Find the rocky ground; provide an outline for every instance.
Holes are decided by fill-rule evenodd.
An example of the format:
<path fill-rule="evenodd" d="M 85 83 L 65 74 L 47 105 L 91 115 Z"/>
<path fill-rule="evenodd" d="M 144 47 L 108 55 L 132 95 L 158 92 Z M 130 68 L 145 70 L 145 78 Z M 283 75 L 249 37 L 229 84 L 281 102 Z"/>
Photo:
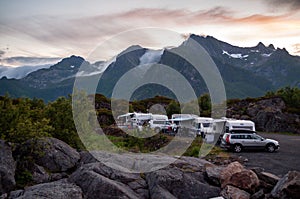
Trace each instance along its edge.
<path fill-rule="evenodd" d="M 78 152 L 63 142 L 54 138 L 45 138 L 34 141 L 29 139 L 24 145 L 14 146 L 0 140 L 0 198 L 3 199 L 9 198 L 13 199 L 38 198 L 59 198 L 63 199 L 98 198 L 212 198 L 220 196 L 224 198 L 253 198 L 297 198 L 300 194 L 300 172 L 296 171 L 290 171 L 281 178 L 273 174 L 266 172 L 261 168 L 246 168 L 238 162 L 229 162 L 225 165 L 216 165 L 203 159 L 188 157 L 182 157 L 166 167 L 161 169 L 146 173 L 132 173 L 121 170 L 116 170 L 98 161 L 86 152 Z M 104 154 L 108 157 L 113 157 L 123 161 L 135 162 L 131 155 L 125 154 Z M 24 188 L 20 187 L 17 183 L 24 182 L 24 171 L 29 180 Z M 155 161 L 162 162 L 171 157 L 159 156 L 155 156 Z M 20 177 L 21 173 L 23 178 Z"/>
<path fill-rule="evenodd" d="M 300 118 L 299 114 L 289 112 L 285 103 L 282 98 L 278 97 L 271 97 L 273 98 L 251 99 L 245 99 L 230 103 L 227 108 L 227 117 L 230 118 L 251 120 L 255 122 L 256 130 L 266 132 L 290 132 L 300 134 Z"/>

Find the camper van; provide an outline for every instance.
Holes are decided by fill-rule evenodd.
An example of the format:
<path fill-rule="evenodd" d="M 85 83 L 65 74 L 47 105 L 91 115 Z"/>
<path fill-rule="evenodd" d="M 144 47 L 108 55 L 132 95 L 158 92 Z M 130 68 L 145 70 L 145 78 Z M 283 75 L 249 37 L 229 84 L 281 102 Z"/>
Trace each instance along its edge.
<path fill-rule="evenodd" d="M 214 121 L 213 118 L 205 117 L 197 117 L 193 120 L 192 127 L 190 130 L 197 135 L 201 135 L 203 138 L 204 136 L 207 132 L 211 130 L 213 122 Z"/>
<path fill-rule="evenodd" d="M 224 119 L 226 122 L 225 127 L 225 131 L 226 133 L 233 129 L 245 129 L 255 131 L 255 123 L 249 120 L 240 120 L 229 118 L 221 118 Z"/>
<path fill-rule="evenodd" d="M 145 123 L 151 120 L 152 118 L 152 114 L 150 113 L 139 113 L 133 112 L 135 113 L 128 113 L 121 115 L 120 114 L 117 118 L 117 125 L 121 128 L 137 128 L 135 127 L 141 126 Z"/>

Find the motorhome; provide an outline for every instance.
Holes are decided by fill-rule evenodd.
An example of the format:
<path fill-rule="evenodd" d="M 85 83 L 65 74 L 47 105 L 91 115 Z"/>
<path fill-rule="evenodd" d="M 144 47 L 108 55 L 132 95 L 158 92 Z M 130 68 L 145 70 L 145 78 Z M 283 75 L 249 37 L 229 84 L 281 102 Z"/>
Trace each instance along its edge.
<path fill-rule="evenodd" d="M 190 130 L 197 135 L 201 135 L 203 138 L 205 133 L 206 134 L 209 130 L 211 130 L 213 122 L 214 121 L 213 118 L 205 117 L 197 117 L 193 120 L 192 127 Z"/>
<path fill-rule="evenodd" d="M 152 114 L 150 113 L 139 113 L 133 112 L 135 113 L 128 113 L 121 115 L 120 114 L 117 118 L 117 125 L 121 128 L 134 128 L 138 126 L 140 126 L 152 119 Z"/>
<path fill-rule="evenodd" d="M 195 135 L 195 134 L 190 132 L 189 130 L 192 128 L 192 124 L 195 118 L 199 116 L 191 114 L 190 114 L 173 114 L 172 117 L 172 119 L 170 119 L 171 123 L 176 125 L 175 130 L 176 133 L 180 132 L 180 134 L 184 134 L 189 133 L 187 134 Z"/>
<path fill-rule="evenodd" d="M 255 123 L 249 120 L 240 120 L 229 118 L 221 118 L 226 121 L 225 128 L 225 132 L 229 132 L 229 130 L 236 129 L 246 129 L 250 130 L 255 131 Z"/>

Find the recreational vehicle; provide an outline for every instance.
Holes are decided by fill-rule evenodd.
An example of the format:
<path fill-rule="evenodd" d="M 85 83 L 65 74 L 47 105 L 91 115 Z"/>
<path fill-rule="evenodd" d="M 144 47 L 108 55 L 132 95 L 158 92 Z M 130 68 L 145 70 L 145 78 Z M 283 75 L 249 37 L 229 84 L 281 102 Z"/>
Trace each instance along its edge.
<path fill-rule="evenodd" d="M 205 117 L 196 117 L 193 122 L 192 124 L 192 128 L 190 130 L 197 135 L 201 135 L 203 138 L 205 134 L 210 130 L 211 130 L 213 122 L 214 121 L 213 118 Z"/>
<path fill-rule="evenodd" d="M 152 119 L 152 114 L 150 113 L 139 113 L 133 112 L 135 113 L 128 113 L 121 115 L 117 117 L 117 125 L 121 128 L 134 128 L 140 126 L 149 121 Z"/>
<path fill-rule="evenodd" d="M 226 133 L 230 131 L 228 130 L 237 129 L 245 129 L 255 131 L 255 123 L 249 120 L 240 120 L 228 118 L 221 118 L 224 119 L 226 122 L 225 131 Z"/>

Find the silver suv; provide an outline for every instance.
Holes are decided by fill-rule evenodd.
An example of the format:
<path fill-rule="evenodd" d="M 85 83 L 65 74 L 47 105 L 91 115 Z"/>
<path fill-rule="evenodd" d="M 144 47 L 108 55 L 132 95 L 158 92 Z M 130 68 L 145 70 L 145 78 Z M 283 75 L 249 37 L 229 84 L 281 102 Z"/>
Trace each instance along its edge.
<path fill-rule="evenodd" d="M 269 152 L 273 152 L 277 150 L 279 150 L 280 147 L 278 141 L 270 139 L 266 139 L 256 134 L 256 132 L 254 131 L 242 129 L 238 129 L 236 130 L 232 130 L 227 133 L 224 134 L 221 140 L 221 147 L 224 148 L 232 150 L 235 152 L 239 153 L 240 152 L 244 149 L 264 149 L 268 151 Z"/>

